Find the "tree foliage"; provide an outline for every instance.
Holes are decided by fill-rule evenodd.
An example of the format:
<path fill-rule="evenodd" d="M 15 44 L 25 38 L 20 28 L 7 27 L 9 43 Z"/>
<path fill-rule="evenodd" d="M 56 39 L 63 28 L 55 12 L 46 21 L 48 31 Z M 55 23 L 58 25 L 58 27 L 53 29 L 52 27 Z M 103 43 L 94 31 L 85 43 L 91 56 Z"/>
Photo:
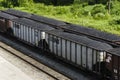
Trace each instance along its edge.
<path fill-rule="evenodd" d="M 30 4 L 34 3 L 33 2 L 33 0 L 5 0 L 2 2 L 3 6 L 8 7 L 23 6 L 24 6 L 24 5 L 29 3 Z"/>
<path fill-rule="evenodd" d="M 88 0 L 88 4 L 90 5 L 99 4 L 106 4 L 108 0 Z"/>
<path fill-rule="evenodd" d="M 31 5 L 33 2 L 33 0 L 18 0 L 19 7 L 20 6 Z"/>
<path fill-rule="evenodd" d="M 86 2 L 90 5 L 99 4 L 106 4 L 108 0 L 74 0 L 74 2 L 81 2 L 79 3 L 83 2 L 82 3 Z"/>
<path fill-rule="evenodd" d="M 94 6 L 91 12 L 92 14 L 93 15 L 99 13 L 105 13 L 106 11 L 104 6 L 100 4 L 95 6 Z"/>
<path fill-rule="evenodd" d="M 73 4 L 74 0 L 34 0 L 35 2 L 39 2 L 49 5 L 49 4 L 56 5 L 56 6 L 59 5 L 66 5 Z"/>

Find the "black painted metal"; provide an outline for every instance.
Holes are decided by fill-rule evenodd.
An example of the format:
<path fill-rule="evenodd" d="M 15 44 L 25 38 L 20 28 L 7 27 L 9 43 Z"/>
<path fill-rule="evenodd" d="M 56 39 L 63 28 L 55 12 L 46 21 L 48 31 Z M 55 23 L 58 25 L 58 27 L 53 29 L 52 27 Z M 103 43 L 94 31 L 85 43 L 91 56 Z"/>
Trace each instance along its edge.
<path fill-rule="evenodd" d="M 54 54 L 54 42 L 52 42 L 52 51 Z M 54 36 L 52 35 L 51 34 L 52 40 L 53 41 Z"/>
<path fill-rule="evenodd" d="M 61 58 L 62 56 L 62 38 L 60 38 L 61 44 Z"/>
<path fill-rule="evenodd" d="M 81 67 L 82 65 L 82 48 L 83 46 L 81 44 Z"/>
<path fill-rule="evenodd" d="M 56 42 L 56 56 L 58 56 L 58 44 Z M 56 37 L 57 39 L 59 38 L 57 37 Z"/>
<path fill-rule="evenodd" d="M 120 75 L 119 72 L 120 72 L 119 67 L 120 67 L 119 64 L 120 66 L 119 59 L 120 61 L 119 56 L 117 56 L 118 58 L 118 68 L 117 66 L 118 74 L 117 72 L 118 80 L 119 80 Z"/>
<path fill-rule="evenodd" d="M 48 44 L 50 48 L 50 40 L 49 39 L 50 35 L 48 33 Z"/>
<path fill-rule="evenodd" d="M 24 30 L 24 25 L 23 28 L 23 33 L 22 38 L 24 42 L 24 33 L 25 35 Z"/>
<path fill-rule="evenodd" d="M 95 59 L 96 62 L 94 63 L 97 63 L 97 54 L 98 56 L 97 52 L 97 50 L 95 54 L 96 54 L 96 61 Z M 98 67 L 96 65 L 95 70 L 97 73 L 98 71 L 97 72 Z"/>
<path fill-rule="evenodd" d="M 72 61 L 72 42 L 70 40 L 70 61 Z"/>
<path fill-rule="evenodd" d="M 28 34 L 29 32 L 28 36 L 28 40 L 30 44 L 30 29 L 31 27 L 28 28 Z"/>
<path fill-rule="evenodd" d="M 112 73 L 114 73 L 114 54 L 112 57 Z"/>
<path fill-rule="evenodd" d="M 32 27 L 31 30 L 31 35 L 30 33 L 31 37 L 31 43 L 32 41 Z M 40 37 L 41 37 L 41 36 L 40 35 Z"/>
<path fill-rule="evenodd" d="M 92 48 L 92 66 L 94 63 L 94 50 Z M 93 69 L 92 70 L 93 72 Z"/>
<path fill-rule="evenodd" d="M 75 64 L 77 64 L 77 44 L 75 42 Z"/>
<path fill-rule="evenodd" d="M 98 69 L 99 67 L 98 72 L 101 73 L 100 69 L 101 71 L 101 67 L 100 58 L 98 60 Z M 100 54 L 97 55 L 100 57 Z"/>
<path fill-rule="evenodd" d="M 86 67 L 88 70 L 88 47 L 86 47 Z"/>
<path fill-rule="evenodd" d="M 67 61 L 67 40 L 65 40 L 65 58 Z"/>
<path fill-rule="evenodd" d="M 20 27 L 20 38 L 22 41 L 22 32 Z M 20 25 L 21 27 L 21 24 Z"/>

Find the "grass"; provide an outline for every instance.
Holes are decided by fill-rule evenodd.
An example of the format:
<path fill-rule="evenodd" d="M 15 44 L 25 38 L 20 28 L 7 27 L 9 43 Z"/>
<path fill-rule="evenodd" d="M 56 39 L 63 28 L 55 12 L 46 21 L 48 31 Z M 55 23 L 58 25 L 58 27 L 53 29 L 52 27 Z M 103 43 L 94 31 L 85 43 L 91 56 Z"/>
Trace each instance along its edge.
<path fill-rule="evenodd" d="M 92 16 L 91 15 L 90 13 L 93 8 L 96 5 L 91 6 L 87 5 L 89 6 L 82 7 L 82 4 L 75 4 L 67 6 L 60 6 L 46 5 L 39 3 L 35 3 L 37 4 L 33 4 L 33 6 L 18 7 L 14 7 L 14 9 L 20 10 L 31 13 L 39 15 L 42 15 L 48 17 L 53 18 L 64 21 L 80 25 L 87 27 L 95 28 L 96 29 L 107 32 L 114 34 L 120 35 L 120 24 L 112 24 L 111 26 L 110 21 L 111 21 L 115 18 L 118 18 L 119 16 L 120 15 L 116 15 L 112 14 L 114 15 L 105 14 L 105 18 L 101 19 L 97 19 Z M 120 3 L 117 3 L 118 7 L 120 4 Z M 5 9 L 2 7 L 0 7 L 0 9 Z M 99 16 L 98 14 L 97 18 Z"/>

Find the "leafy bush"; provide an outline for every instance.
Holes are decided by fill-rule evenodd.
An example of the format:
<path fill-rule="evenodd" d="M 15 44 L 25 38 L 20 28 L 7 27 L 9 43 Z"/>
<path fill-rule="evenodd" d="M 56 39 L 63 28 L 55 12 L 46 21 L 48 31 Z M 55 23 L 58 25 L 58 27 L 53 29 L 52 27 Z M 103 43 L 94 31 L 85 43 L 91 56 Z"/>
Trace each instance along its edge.
<path fill-rule="evenodd" d="M 82 7 L 88 6 L 88 3 L 84 3 L 83 2 Z"/>
<path fill-rule="evenodd" d="M 90 11 L 86 10 L 84 10 L 82 14 L 85 16 L 91 16 L 91 15 Z"/>
<path fill-rule="evenodd" d="M 120 3 L 120 2 L 116 0 L 118 2 L 115 2 L 112 0 L 114 2 L 113 7 L 112 9 L 111 7 L 111 14 L 108 14 L 106 9 L 105 8 L 106 5 L 99 4 L 95 5 L 89 5 L 87 4 L 88 0 L 77 0 L 79 1 L 83 1 L 83 3 L 80 3 L 82 2 L 72 4 L 69 6 L 58 6 L 50 5 L 46 5 L 43 3 L 39 3 L 39 2 L 32 5 L 34 6 L 31 6 L 30 2 L 27 0 L 24 3 L 23 0 L 20 0 L 21 2 L 19 3 L 20 5 L 16 5 L 17 7 L 15 7 L 15 2 L 14 4 L 11 2 L 7 3 L 5 3 L 5 1 L 10 1 L 8 0 L 2 0 L 4 3 L 4 7 L 5 6 L 13 7 L 14 9 L 21 10 L 31 13 L 40 15 L 52 18 L 54 18 L 65 21 L 76 24 L 82 25 L 88 27 L 90 27 L 101 30 L 101 31 L 105 31 L 120 35 L 120 18 L 116 18 L 114 17 L 119 17 L 120 13 L 120 7 L 119 9 Z M 48 1 L 51 1 L 49 0 L 35 0 L 38 1 L 46 1 L 48 3 Z M 8 9 L 6 8 L 0 7 L 0 9 Z M 55 0 L 58 1 L 64 1 L 62 0 Z M 54 4 L 52 2 L 48 4 Z M 2 4 L 0 0 L 0 5 Z M 14 1 L 19 1 L 15 0 Z M 12 1 L 13 1 L 14 0 L 11 0 Z M 19 7 L 17 6 L 21 6 Z"/>
<path fill-rule="evenodd" d="M 20 7 L 21 6 L 30 6 L 28 5 L 32 6 L 33 2 L 33 0 L 17 0 Z"/>
<path fill-rule="evenodd" d="M 10 0 L 5 0 L 1 2 L 2 6 L 10 8 L 14 6 L 19 6 L 18 2 L 13 0 L 14 1 Z"/>
<path fill-rule="evenodd" d="M 38 2 L 48 4 L 46 5 L 52 4 L 52 0 L 34 0 L 34 2 Z M 56 1 L 57 1 L 58 0 L 56 0 Z"/>
<path fill-rule="evenodd" d="M 110 25 L 120 25 L 120 18 L 116 18 L 110 21 L 109 22 Z"/>
<path fill-rule="evenodd" d="M 120 5 L 120 2 L 114 2 L 113 6 L 112 4 L 111 14 L 114 15 L 120 15 L 120 7 L 119 9 Z"/>
<path fill-rule="evenodd" d="M 95 5 L 91 11 L 91 13 L 93 16 L 98 13 L 103 13 L 104 15 L 106 11 L 104 6 L 100 4 L 99 5 Z"/>
<path fill-rule="evenodd" d="M 8 8 L 19 6 L 24 6 L 29 5 L 33 3 L 33 0 L 5 0 L 3 1 L 2 2 L 3 6 L 6 7 L 10 7 Z"/>
<path fill-rule="evenodd" d="M 57 5 L 66 5 L 73 4 L 74 0 L 56 0 L 59 1 L 57 3 Z M 53 1 L 57 1 L 55 0 L 53 0 Z M 55 4 L 54 3 L 54 5 L 55 5 Z"/>
<path fill-rule="evenodd" d="M 48 5 L 52 4 L 57 6 L 58 5 L 68 5 L 73 3 L 75 1 L 73 0 L 33 0 L 36 2 L 40 2 Z"/>
<path fill-rule="evenodd" d="M 81 6 L 83 5 L 79 5 L 78 4 L 71 6 L 70 11 L 73 15 L 73 16 L 78 17 L 80 17 L 88 13 L 86 9 L 86 12 L 83 7 Z"/>
<path fill-rule="evenodd" d="M 117 7 L 113 7 L 111 10 L 111 14 L 116 15 L 120 16 L 118 15 L 120 15 L 120 8 L 116 6 Z"/>
<path fill-rule="evenodd" d="M 94 15 L 93 18 L 98 20 L 102 19 L 107 20 L 111 18 L 111 15 L 108 13 L 102 14 L 104 13 L 98 13 Z"/>
<path fill-rule="evenodd" d="M 115 9 L 117 10 L 112 11 L 112 14 L 116 15 L 120 15 L 120 9 Z"/>
<path fill-rule="evenodd" d="M 70 13 L 69 9 L 59 6 L 56 10 L 56 13 L 60 15 L 61 14 L 65 14 Z"/>
<path fill-rule="evenodd" d="M 119 1 L 120 3 L 120 0 L 116 0 Z"/>
<path fill-rule="evenodd" d="M 106 16 L 102 13 L 98 13 L 93 16 L 95 20 L 96 19 L 104 19 L 105 17 Z"/>

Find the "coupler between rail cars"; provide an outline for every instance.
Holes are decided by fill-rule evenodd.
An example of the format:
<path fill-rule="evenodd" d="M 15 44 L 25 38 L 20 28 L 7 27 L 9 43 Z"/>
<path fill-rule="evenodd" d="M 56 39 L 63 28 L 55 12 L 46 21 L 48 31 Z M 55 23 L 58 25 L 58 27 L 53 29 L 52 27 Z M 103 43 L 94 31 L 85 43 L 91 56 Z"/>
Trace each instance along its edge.
<path fill-rule="evenodd" d="M 120 80 L 120 56 L 119 55 L 108 52 L 107 51 L 106 56 L 103 62 L 99 63 L 101 62 L 96 62 L 98 63 L 93 66 L 93 72 L 94 70 L 97 74 L 97 72 L 100 73 L 101 77 L 101 79 L 99 80 Z"/>
<path fill-rule="evenodd" d="M 41 49 L 43 50 L 41 51 L 45 51 L 50 52 L 50 49 L 48 44 L 45 39 L 41 39 L 38 43 L 38 47 Z"/>
<path fill-rule="evenodd" d="M 8 28 L 5 33 L 11 35 L 15 34 L 13 33 L 13 29 L 12 28 Z"/>
<path fill-rule="evenodd" d="M 103 61 L 104 62 L 97 62 L 97 63 L 93 65 L 93 71 L 98 72 L 100 72 L 100 76 L 101 76 L 100 80 L 114 80 L 113 77 L 113 76 L 112 72 L 108 69 L 107 62 Z"/>

